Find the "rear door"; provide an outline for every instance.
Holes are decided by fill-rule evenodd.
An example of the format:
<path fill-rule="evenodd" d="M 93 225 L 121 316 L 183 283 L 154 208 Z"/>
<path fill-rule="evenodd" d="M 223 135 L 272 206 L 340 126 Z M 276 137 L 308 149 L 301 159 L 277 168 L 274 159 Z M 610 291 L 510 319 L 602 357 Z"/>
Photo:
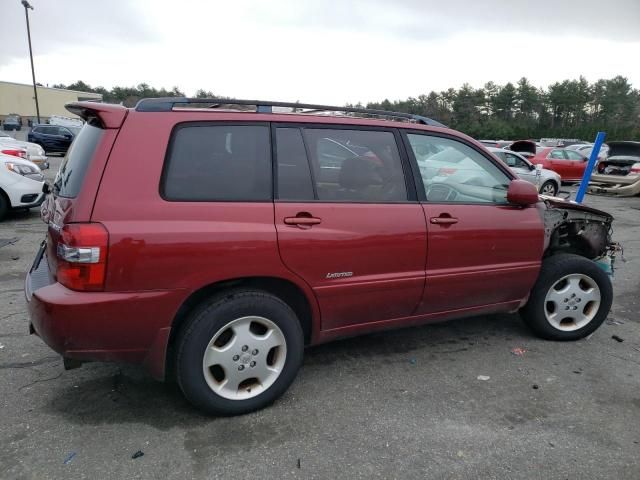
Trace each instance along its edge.
<path fill-rule="evenodd" d="M 417 172 L 418 196 L 422 201 L 427 222 L 429 247 L 427 257 L 426 282 L 423 300 L 416 313 L 425 314 L 494 306 L 498 309 L 503 305 L 520 300 L 526 296 L 537 277 L 543 251 L 543 225 L 537 208 L 526 208 L 510 205 L 506 202 L 506 192 L 512 177 L 478 148 L 452 137 L 416 132 L 406 134 L 406 142 Z"/>
<path fill-rule="evenodd" d="M 427 246 L 424 214 L 415 196 L 415 190 L 405 175 L 409 168 L 398 145 L 399 135 L 395 130 L 374 128 L 362 129 L 314 126 L 274 125 L 273 134 L 276 144 L 277 188 L 275 206 L 275 220 L 281 257 L 286 266 L 307 282 L 316 294 L 321 310 L 323 330 L 336 329 L 364 323 L 396 319 L 412 315 L 422 297 Z"/>

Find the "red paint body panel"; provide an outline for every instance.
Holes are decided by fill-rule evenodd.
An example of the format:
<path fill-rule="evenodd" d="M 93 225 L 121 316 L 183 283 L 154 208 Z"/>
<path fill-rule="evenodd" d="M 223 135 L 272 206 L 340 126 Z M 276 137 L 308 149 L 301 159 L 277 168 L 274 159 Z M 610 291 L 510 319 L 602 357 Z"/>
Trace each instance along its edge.
<path fill-rule="evenodd" d="M 142 363 L 146 358 L 159 330 L 172 321 L 184 297 L 184 292 L 173 290 L 122 293 L 108 292 L 76 292 L 68 289 L 58 283 L 53 284 L 35 290 L 28 304 L 29 311 L 34 329 L 52 349 L 65 356 L 82 360 L 117 360 L 138 363 Z"/>
<path fill-rule="evenodd" d="M 447 215 L 458 220 L 456 224 L 444 225 L 428 223 L 429 248 L 427 262 L 425 296 L 416 313 L 432 313 L 519 300 L 526 297 L 539 272 L 543 251 L 544 229 L 539 213 L 535 207 L 524 208 L 512 206 L 450 204 L 446 205 L 423 204 L 427 219 Z"/>
<path fill-rule="evenodd" d="M 47 258 L 53 282 L 28 295 L 30 316 L 36 332 L 55 350 L 71 358 L 141 362 L 157 379 L 164 376 L 166 351 L 176 313 L 191 294 L 211 284 L 245 278 L 268 277 L 294 283 L 307 299 L 311 312 L 311 344 L 343 336 L 469 315 L 513 310 L 526 298 L 539 270 L 543 244 L 543 226 L 536 208 L 405 203 L 391 204 L 252 202 L 167 202 L 159 194 L 164 159 L 172 129 L 180 122 L 198 121 L 314 123 L 399 128 L 448 133 L 483 148 L 465 135 L 441 128 L 368 119 L 323 116 L 265 114 L 193 110 L 146 113 L 100 105 L 97 114 L 106 127 L 80 193 L 74 200 L 51 196 L 43 206 L 43 218 L 49 225 Z M 74 292 L 55 282 L 55 260 L 58 228 L 69 222 L 100 222 L 110 234 L 104 292 Z M 303 227 L 285 224 L 283 219 L 307 211 L 322 223 Z M 432 225 L 427 220 L 446 211 L 460 221 L 451 225 Z"/>
<path fill-rule="evenodd" d="M 286 266 L 302 278 L 310 285 L 318 299 L 322 316 L 322 330 L 358 323 L 364 323 L 410 316 L 422 297 L 427 247 L 425 221 L 421 207 L 418 203 L 393 204 L 315 203 L 275 203 L 276 225 L 281 256 Z M 284 223 L 284 217 L 294 217 L 301 212 L 307 212 L 321 220 L 320 224 L 304 228 Z M 346 277 L 326 278 L 331 275 L 350 275 Z"/>

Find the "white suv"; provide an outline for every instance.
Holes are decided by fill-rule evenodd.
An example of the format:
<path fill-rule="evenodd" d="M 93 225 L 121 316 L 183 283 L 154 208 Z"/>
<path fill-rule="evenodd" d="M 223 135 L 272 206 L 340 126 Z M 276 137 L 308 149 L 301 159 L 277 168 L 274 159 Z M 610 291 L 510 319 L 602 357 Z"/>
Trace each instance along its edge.
<path fill-rule="evenodd" d="M 39 167 L 33 163 L 15 156 L 0 154 L 0 221 L 10 209 L 26 209 L 39 206 L 44 199 L 43 187 L 44 183 L 44 177 Z"/>

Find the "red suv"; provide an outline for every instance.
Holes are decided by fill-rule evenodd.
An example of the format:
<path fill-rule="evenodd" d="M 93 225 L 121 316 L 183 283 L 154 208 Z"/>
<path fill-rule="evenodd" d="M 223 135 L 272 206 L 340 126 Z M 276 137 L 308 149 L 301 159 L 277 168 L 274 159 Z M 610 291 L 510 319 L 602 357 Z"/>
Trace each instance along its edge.
<path fill-rule="evenodd" d="M 610 215 L 578 204 L 552 200 L 540 201 L 534 185 L 517 179 L 510 169 L 474 140 L 426 118 L 401 113 L 309 105 L 247 101 L 174 98 L 142 100 L 135 108 L 84 102 L 69 104 L 68 109 L 86 120 L 61 167 L 41 211 L 49 231 L 25 281 L 32 330 L 64 358 L 66 369 L 91 360 L 140 363 L 157 379 L 176 378 L 186 397 L 197 407 L 214 414 L 238 414 L 261 408 L 285 393 L 301 365 L 305 346 L 353 335 L 473 315 L 520 311 L 526 323 L 542 338 L 571 341 L 590 334 L 604 321 L 613 300 L 609 275 L 595 262 L 608 263 L 613 253 Z"/>

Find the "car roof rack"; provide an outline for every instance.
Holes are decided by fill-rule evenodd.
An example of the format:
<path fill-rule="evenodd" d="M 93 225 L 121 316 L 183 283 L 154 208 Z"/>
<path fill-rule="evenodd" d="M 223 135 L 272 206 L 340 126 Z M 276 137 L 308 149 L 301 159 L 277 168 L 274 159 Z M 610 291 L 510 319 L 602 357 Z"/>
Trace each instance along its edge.
<path fill-rule="evenodd" d="M 443 124 L 427 117 L 403 112 L 396 112 L 384 110 L 349 107 L 344 107 L 286 102 L 280 102 L 253 100 L 244 100 L 220 98 L 197 98 L 175 97 L 163 97 L 161 98 L 145 98 L 138 101 L 135 110 L 139 112 L 167 112 L 172 111 L 176 108 L 185 108 L 189 105 L 197 105 L 201 108 L 211 108 L 236 109 L 242 111 L 251 111 L 244 107 L 255 107 L 255 113 L 284 113 L 307 114 L 326 114 L 331 112 L 335 113 L 356 114 L 368 117 L 384 117 L 394 120 L 402 120 L 436 127 L 449 128 Z M 292 112 L 274 112 L 273 107 L 290 108 Z"/>

